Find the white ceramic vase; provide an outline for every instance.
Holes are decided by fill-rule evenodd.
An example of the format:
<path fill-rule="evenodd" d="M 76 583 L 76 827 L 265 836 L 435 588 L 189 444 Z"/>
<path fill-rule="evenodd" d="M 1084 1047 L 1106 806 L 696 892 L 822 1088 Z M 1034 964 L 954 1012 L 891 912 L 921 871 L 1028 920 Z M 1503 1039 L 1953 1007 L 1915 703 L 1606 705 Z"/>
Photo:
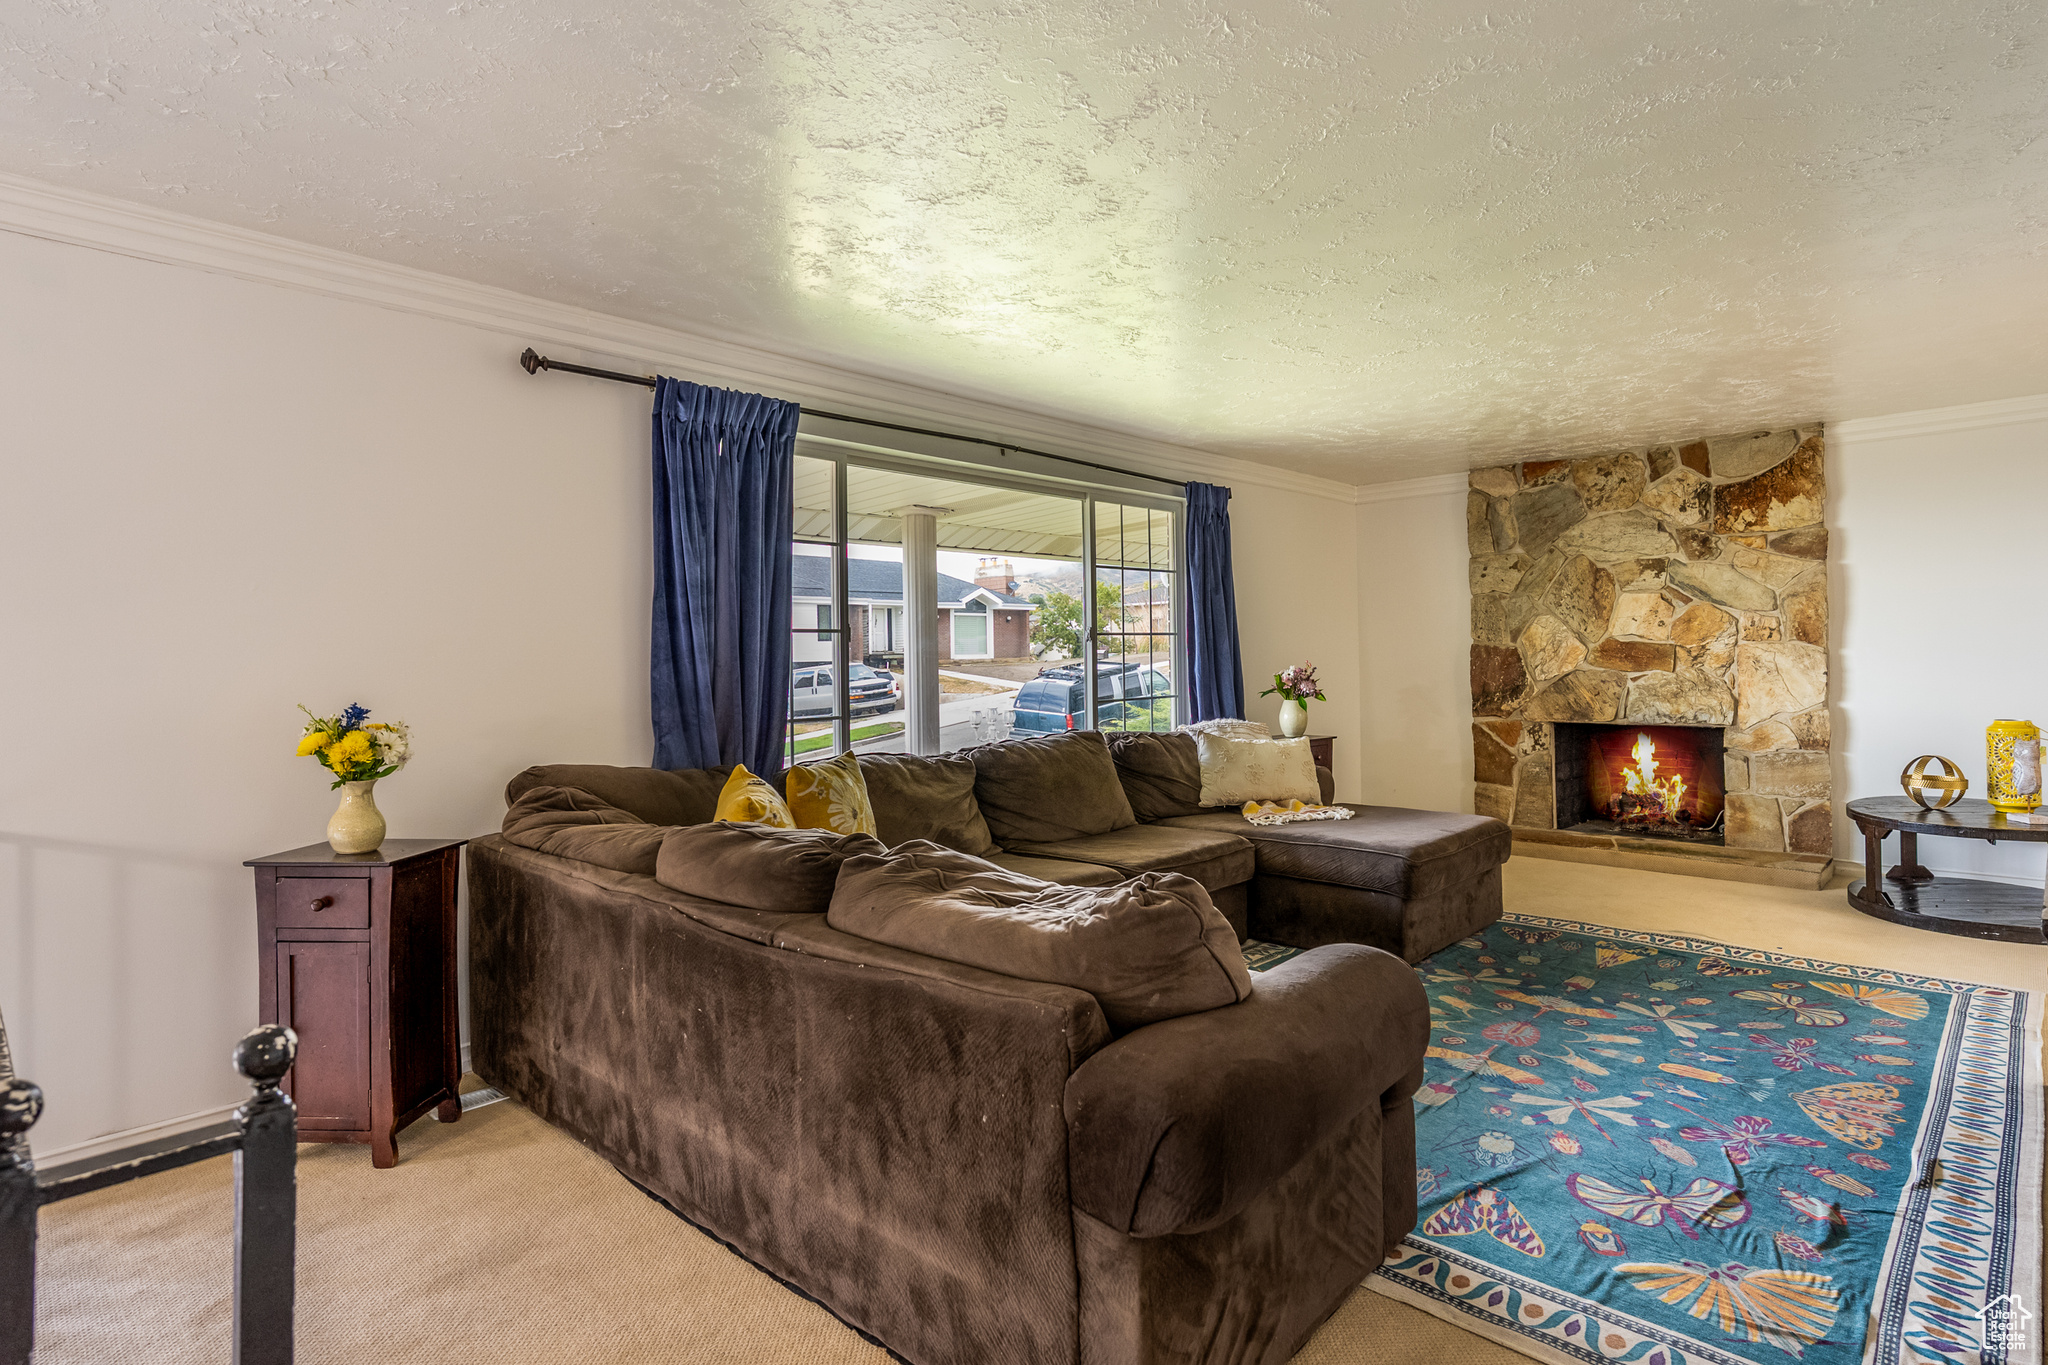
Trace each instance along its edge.
<path fill-rule="evenodd" d="M 1306 734 L 1308 725 L 1305 702 L 1289 699 L 1281 703 L 1279 714 L 1279 721 L 1282 734 L 1288 738 L 1295 738 Z"/>
<path fill-rule="evenodd" d="M 328 825 L 327 838 L 334 851 L 340 854 L 358 854 L 372 852 L 380 846 L 386 834 L 386 823 L 373 798 L 375 780 L 345 782 L 341 803 Z"/>

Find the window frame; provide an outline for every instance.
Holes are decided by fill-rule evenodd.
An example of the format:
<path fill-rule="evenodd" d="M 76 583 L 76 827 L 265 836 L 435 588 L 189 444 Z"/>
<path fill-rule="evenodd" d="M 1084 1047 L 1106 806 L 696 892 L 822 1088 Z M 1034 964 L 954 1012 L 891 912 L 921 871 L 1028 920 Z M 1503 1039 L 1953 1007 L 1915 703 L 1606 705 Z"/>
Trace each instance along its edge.
<path fill-rule="evenodd" d="M 1185 498 L 1168 500 L 1148 499 L 1120 493 L 1098 500 L 1111 505 L 1168 512 L 1172 584 L 1169 595 L 1172 630 L 1165 631 L 1102 630 L 1096 619 L 1099 608 L 1093 588 L 1097 576 L 1095 498 L 1089 498 L 1085 538 L 1088 561 L 1087 579 L 1091 589 L 1084 608 L 1090 627 L 1084 637 L 1088 729 L 1098 729 L 1101 702 L 1122 706 L 1127 700 L 1120 686 L 1116 697 L 1101 697 L 1095 645 L 1098 635 L 1155 640 L 1163 634 L 1169 638 L 1168 659 L 1171 666 L 1168 683 L 1179 682 L 1164 699 L 1171 700 L 1170 719 L 1173 726 L 1187 724 L 1186 611 Z M 1123 609 L 1121 580 L 1118 605 L 1119 619 Z M 1127 564 L 1112 565 L 1127 574 Z M 1148 564 L 1147 575 L 1160 571 Z M 1148 649 L 1147 669 L 1153 667 Z M 1147 692 L 1148 702 L 1159 698 Z"/>
<path fill-rule="evenodd" d="M 799 626 L 791 620 L 791 637 L 814 632 L 817 639 L 830 639 L 833 646 L 830 662 L 834 677 L 833 698 L 827 715 L 803 718 L 807 720 L 830 719 L 834 733 L 829 752 L 821 756 L 822 762 L 850 750 L 851 742 L 849 632 L 843 624 L 823 627 Z M 824 607 L 835 621 L 846 622 L 848 589 L 846 559 L 846 466 L 836 462 L 833 471 L 831 539 L 792 535 L 790 544 L 812 544 L 828 546 L 830 600 Z M 785 771 L 803 761 L 796 752 L 796 666 L 792 667 L 782 726 L 786 744 Z M 813 671 L 824 664 L 813 659 L 808 665 Z M 799 452 L 799 458 L 817 458 Z"/>
<path fill-rule="evenodd" d="M 1098 698 L 1097 641 L 1100 634 L 1125 635 L 1133 632 L 1102 630 L 1097 604 L 1096 510 L 1098 503 L 1167 513 L 1171 529 L 1172 631 L 1143 633 L 1168 636 L 1169 681 L 1179 680 L 1170 696 L 1172 724 L 1186 724 L 1187 711 L 1185 525 L 1187 500 L 1175 482 L 1103 472 L 1090 479 L 1077 479 L 1057 462 L 1001 448 L 984 448 L 948 438 L 906 432 L 901 446 L 874 444 L 873 429 L 806 415 L 799 423 L 796 457 L 832 463 L 831 538 L 793 537 L 791 543 L 825 545 L 831 560 L 831 619 L 842 624 L 850 619 L 847 578 L 848 469 L 855 466 L 1075 500 L 1082 524 L 1081 687 L 1087 729 L 1097 729 L 1103 699 Z M 821 760 L 851 751 L 850 632 L 844 624 L 816 631 L 821 640 L 829 633 L 834 641 L 833 744 Z M 793 691 L 784 722 L 791 749 L 787 766 L 794 764 Z M 994 650 L 995 611 L 986 614 L 989 650 Z"/>

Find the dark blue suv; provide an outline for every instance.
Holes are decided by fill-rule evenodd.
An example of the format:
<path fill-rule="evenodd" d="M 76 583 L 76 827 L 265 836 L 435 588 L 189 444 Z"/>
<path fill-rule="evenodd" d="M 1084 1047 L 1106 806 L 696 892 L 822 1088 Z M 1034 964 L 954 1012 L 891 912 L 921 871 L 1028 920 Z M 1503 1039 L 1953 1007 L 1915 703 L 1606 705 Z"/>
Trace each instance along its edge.
<path fill-rule="evenodd" d="M 1173 688 L 1165 672 L 1154 664 L 1100 662 L 1097 666 L 1098 727 L 1103 730 L 1171 730 Z M 1078 662 L 1042 670 L 1038 677 L 1023 683 L 1013 704 L 1015 734 L 1040 734 L 1086 728 L 1083 666 Z"/>

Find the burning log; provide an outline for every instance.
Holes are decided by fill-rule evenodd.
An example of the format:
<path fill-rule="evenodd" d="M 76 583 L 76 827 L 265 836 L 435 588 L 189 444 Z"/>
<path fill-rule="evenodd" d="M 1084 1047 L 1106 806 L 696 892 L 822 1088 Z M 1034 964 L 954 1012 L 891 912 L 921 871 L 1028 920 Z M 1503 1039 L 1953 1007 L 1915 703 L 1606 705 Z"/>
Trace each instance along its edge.
<path fill-rule="evenodd" d="M 1647 734 L 1640 734 L 1632 751 L 1635 764 L 1620 770 L 1625 790 L 1612 797 L 1608 804 L 1607 818 L 1625 827 L 1692 826 L 1696 821 L 1695 811 L 1686 802 L 1688 787 L 1682 776 L 1675 774 L 1660 780 L 1654 744 Z"/>

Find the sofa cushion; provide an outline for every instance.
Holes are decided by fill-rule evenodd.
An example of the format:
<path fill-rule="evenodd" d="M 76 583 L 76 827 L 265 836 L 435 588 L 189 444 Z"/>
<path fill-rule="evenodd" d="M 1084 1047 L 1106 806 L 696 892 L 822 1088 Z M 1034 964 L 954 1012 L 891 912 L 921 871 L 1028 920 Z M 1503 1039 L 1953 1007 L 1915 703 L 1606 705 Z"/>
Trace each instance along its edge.
<path fill-rule="evenodd" d="M 971 855 L 983 855 L 996 847 L 975 797 L 976 768 L 972 761 L 959 755 L 925 757 L 903 754 L 862 754 L 858 761 L 875 817 L 878 838 L 891 847 L 915 840 L 924 840 Z"/>
<path fill-rule="evenodd" d="M 975 796 L 993 839 L 1006 848 L 1018 843 L 1047 843 L 1126 828 L 1137 823 L 1103 736 L 1099 732 L 1081 731 L 988 744 L 964 752 L 975 766 Z"/>
<path fill-rule="evenodd" d="M 580 789 L 555 786 L 536 786 L 525 789 L 508 810 L 501 829 L 506 839 L 517 846 L 626 873 L 652 874 L 667 827 L 650 824 L 631 812 L 617 808 Z"/>
<path fill-rule="evenodd" d="M 842 865 L 825 922 L 835 929 L 883 944 L 1025 979 L 1071 986 L 1095 996 L 1111 1026 L 1119 1031 L 1235 1003 L 1251 994 L 1250 978 L 1234 933 L 1197 882 L 1176 875 L 1153 873 L 1105 887 L 1063 886 L 1041 882 L 929 843 L 917 842 L 877 855 L 848 857 Z"/>
<path fill-rule="evenodd" d="M 697 923 L 766 946 L 772 946 L 777 928 L 787 922 L 823 922 L 815 911 L 803 914 L 760 910 L 688 895 L 663 886 L 651 873 L 625 873 L 585 862 L 550 857 L 516 846 L 499 834 L 472 841 L 468 848 L 477 852 L 472 862 L 480 881 L 472 884 L 472 896 L 487 894 L 490 875 L 481 870 L 486 863 L 494 863 L 500 876 L 515 868 L 517 877 L 567 893 L 572 914 L 589 905 L 585 892 L 617 893 L 673 911 Z M 495 890 L 506 891 L 505 883 L 498 881 Z M 676 827 L 661 827 L 664 836 Z M 545 957 L 551 949 L 538 950 Z"/>
<path fill-rule="evenodd" d="M 1239 834 L 1253 843 L 1260 873 L 1372 890 L 1404 898 L 1420 897 L 1470 880 L 1508 860 L 1513 836 L 1506 824 L 1485 816 L 1343 803 L 1356 813 L 1352 820 L 1255 827 L 1235 812 L 1216 812 L 1164 821 L 1164 827 Z"/>
<path fill-rule="evenodd" d="M 1175 828 L 1154 823 L 1051 843 L 1010 843 L 1008 851 L 1037 858 L 1051 858 L 1099 864 L 1116 870 L 1123 877 L 1149 872 L 1174 872 L 1194 879 L 1212 892 L 1248 881 L 1257 871 L 1253 845 L 1244 838 L 1203 828 Z"/>
<path fill-rule="evenodd" d="M 1198 748 L 1194 736 L 1183 732 L 1162 733 L 1126 732 L 1106 736 L 1121 783 L 1138 822 L 1148 822 L 1201 813 L 1201 774 Z"/>
<path fill-rule="evenodd" d="M 1088 886 L 1110 885 L 1125 879 L 1127 874 L 1116 868 L 1102 864 L 1054 857 L 1029 856 L 993 850 L 982 856 L 984 860 L 1006 870 L 1037 880 L 1065 885 Z"/>
<path fill-rule="evenodd" d="M 653 875 L 664 885 L 694 897 L 758 910 L 799 913 L 823 913 L 827 908 L 842 864 L 850 856 L 885 852 L 879 841 L 866 834 L 843 835 L 829 830 L 784 829 L 753 823 L 718 822 L 669 830 L 660 845 Z"/>
<path fill-rule="evenodd" d="M 653 825 L 667 826 L 706 823 L 713 819 L 718 797 L 732 769 L 728 767 L 680 770 L 577 764 L 531 766 L 508 782 L 505 798 L 509 807 L 527 790 L 544 786 L 580 789 L 609 805 L 628 812 Z"/>

